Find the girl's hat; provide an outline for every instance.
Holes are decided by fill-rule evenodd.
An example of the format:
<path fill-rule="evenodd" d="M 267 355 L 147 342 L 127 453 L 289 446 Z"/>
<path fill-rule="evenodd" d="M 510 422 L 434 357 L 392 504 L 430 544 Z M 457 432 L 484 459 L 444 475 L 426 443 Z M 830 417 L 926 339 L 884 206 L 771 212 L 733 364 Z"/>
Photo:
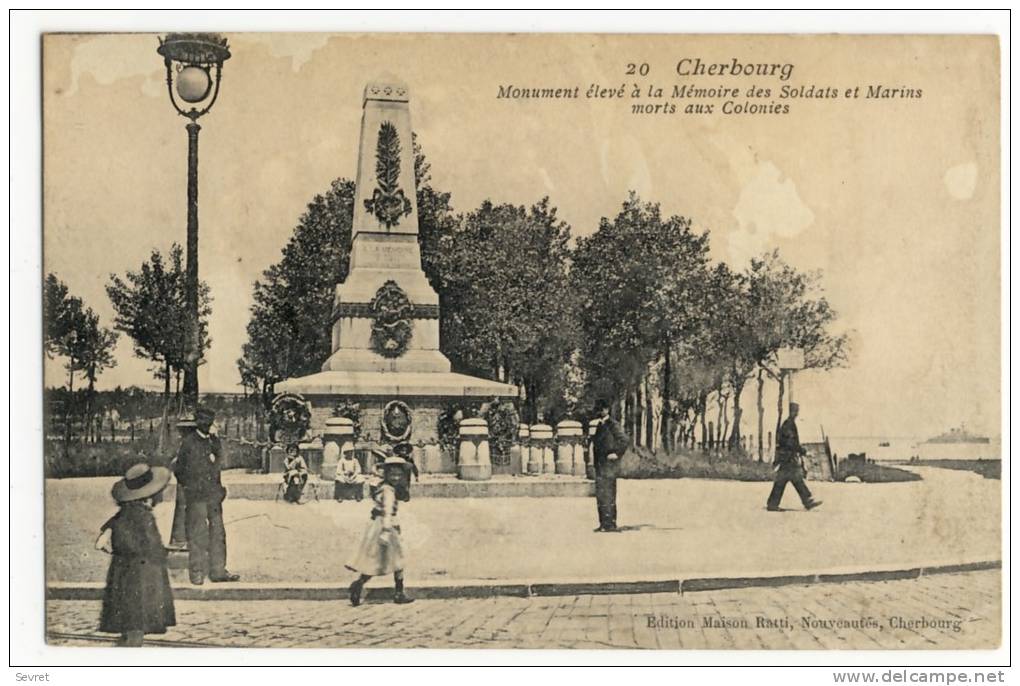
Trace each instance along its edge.
<path fill-rule="evenodd" d="M 169 481 L 170 475 L 170 470 L 163 467 L 151 467 L 147 464 L 139 463 L 129 468 L 126 472 L 124 478 L 117 482 L 112 489 L 112 495 L 115 500 L 120 503 L 145 499 L 157 494 L 165 488 Z"/>
<path fill-rule="evenodd" d="M 383 467 L 400 466 L 407 466 L 407 461 L 400 457 L 396 456 L 390 456 L 385 459 L 383 463 Z"/>

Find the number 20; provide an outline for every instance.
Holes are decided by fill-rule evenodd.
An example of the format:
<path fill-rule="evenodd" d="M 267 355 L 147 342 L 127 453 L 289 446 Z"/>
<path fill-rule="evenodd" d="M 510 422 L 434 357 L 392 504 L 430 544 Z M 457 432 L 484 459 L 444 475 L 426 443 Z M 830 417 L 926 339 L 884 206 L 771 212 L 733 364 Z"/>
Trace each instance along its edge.
<path fill-rule="evenodd" d="M 648 63 L 643 63 L 639 65 L 632 63 L 628 63 L 627 66 L 626 75 L 635 75 L 635 74 L 643 76 L 648 75 L 650 68 Z"/>

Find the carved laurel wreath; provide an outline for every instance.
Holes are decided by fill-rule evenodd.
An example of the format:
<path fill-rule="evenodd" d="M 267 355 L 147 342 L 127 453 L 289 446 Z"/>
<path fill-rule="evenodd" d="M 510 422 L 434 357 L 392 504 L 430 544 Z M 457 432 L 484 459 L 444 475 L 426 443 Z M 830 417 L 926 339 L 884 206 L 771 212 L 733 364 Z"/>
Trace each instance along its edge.
<path fill-rule="evenodd" d="M 388 358 L 397 358 L 406 352 L 412 336 L 412 321 L 414 309 L 407 296 L 395 281 L 389 280 L 377 291 L 372 303 L 373 320 L 371 341 L 372 349 L 377 353 Z"/>
<path fill-rule="evenodd" d="M 412 427 L 412 413 L 407 404 L 399 400 L 392 400 L 386 404 L 382 414 L 381 423 L 383 434 L 388 440 L 395 442 L 405 441 L 410 436 Z"/>
<path fill-rule="evenodd" d="M 402 216 L 409 215 L 412 210 L 411 202 L 399 186 L 401 146 L 396 128 L 390 121 L 383 121 L 380 127 L 377 144 L 376 174 L 378 185 L 371 198 L 364 201 L 366 210 L 373 215 L 388 228 L 397 226 Z"/>
<path fill-rule="evenodd" d="M 298 441 L 302 439 L 310 426 L 311 412 L 309 404 L 300 394 L 286 393 L 277 396 L 272 403 L 270 414 L 270 423 L 277 431 L 277 440 L 288 443 Z"/>

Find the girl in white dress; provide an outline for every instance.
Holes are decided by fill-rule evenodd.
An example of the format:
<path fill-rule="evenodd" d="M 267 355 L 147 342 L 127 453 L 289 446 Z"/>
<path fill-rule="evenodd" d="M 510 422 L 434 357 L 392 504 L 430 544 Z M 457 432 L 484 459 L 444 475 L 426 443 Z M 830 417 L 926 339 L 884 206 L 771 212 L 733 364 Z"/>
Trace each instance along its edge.
<path fill-rule="evenodd" d="M 397 489 L 407 469 L 406 461 L 399 457 L 387 457 L 383 464 L 383 482 L 378 488 L 372 489 L 373 507 L 370 521 L 366 527 L 360 544 L 351 562 L 346 567 L 360 574 L 359 578 L 350 585 L 350 601 L 355 607 L 360 604 L 364 586 L 371 577 L 393 573 L 395 588 L 394 602 L 402 605 L 414 601 L 404 594 L 404 563 L 400 527 L 397 517 L 398 506 Z"/>

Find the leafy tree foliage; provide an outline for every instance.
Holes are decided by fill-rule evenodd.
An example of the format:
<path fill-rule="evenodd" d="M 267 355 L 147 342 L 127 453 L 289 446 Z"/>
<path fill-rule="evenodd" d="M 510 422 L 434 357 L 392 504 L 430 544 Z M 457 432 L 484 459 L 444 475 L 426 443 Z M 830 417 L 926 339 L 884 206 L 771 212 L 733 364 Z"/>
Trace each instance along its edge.
<path fill-rule="evenodd" d="M 273 385 L 284 379 L 317 372 L 330 353 L 330 328 L 334 289 L 337 283 L 345 279 L 349 269 L 354 193 L 354 183 L 345 179 L 335 179 L 326 193 L 316 195 L 300 218 L 292 236 L 283 250 L 281 260 L 264 271 L 261 279 L 255 283 L 251 318 L 247 327 L 248 340 L 243 347 L 238 365 L 245 385 L 258 390 L 271 399 Z"/>
<path fill-rule="evenodd" d="M 171 379 L 183 372 L 189 356 L 196 354 L 188 325 L 191 316 L 186 297 L 186 276 L 181 245 L 174 243 L 167 257 L 155 249 L 137 271 L 128 271 L 124 277 L 112 274 L 106 290 L 116 313 L 114 324 L 117 329 L 130 337 L 136 357 L 154 362 L 153 376 L 164 381 L 164 399 L 169 403 L 171 388 Z M 208 335 L 208 318 L 211 312 L 211 301 L 208 284 L 199 282 L 199 356 L 212 345 Z"/>
<path fill-rule="evenodd" d="M 663 436 L 670 435 L 668 418 L 673 414 L 670 391 L 673 349 L 683 337 L 700 327 L 704 298 L 703 291 L 708 258 L 708 233 L 694 233 L 691 220 L 678 216 L 663 218 L 658 204 L 643 202 L 633 191 L 613 221 L 603 218 L 596 233 L 579 240 L 573 257 L 572 284 L 579 301 L 578 308 L 583 337 L 580 349 L 589 384 L 589 396 L 616 399 L 635 387 L 653 362 L 661 359 L 663 363 L 663 385 L 661 392 L 664 408 Z"/>
<path fill-rule="evenodd" d="M 486 202 L 477 210 L 461 218 L 454 232 L 443 235 L 437 259 L 447 295 L 442 347 L 457 368 L 524 386 L 530 415 L 533 420 L 555 377 L 560 373 L 574 346 L 574 317 L 568 274 L 570 229 L 558 216 L 546 197 L 530 208 Z"/>
<path fill-rule="evenodd" d="M 116 331 L 100 326 L 99 316 L 78 297 L 70 295 L 67 286 L 50 272 L 44 282 L 44 349 L 47 355 L 66 358 L 65 367 L 68 373 L 68 395 L 73 398 L 75 372 L 83 372 L 88 384 L 85 397 L 85 425 L 90 427 L 95 393 L 95 384 L 101 372 L 116 365 L 113 355 L 118 336 Z M 65 423 L 69 431 L 70 425 L 68 418 L 71 408 L 69 403 L 65 410 Z M 66 433 L 64 437 L 70 439 L 70 434 Z"/>

